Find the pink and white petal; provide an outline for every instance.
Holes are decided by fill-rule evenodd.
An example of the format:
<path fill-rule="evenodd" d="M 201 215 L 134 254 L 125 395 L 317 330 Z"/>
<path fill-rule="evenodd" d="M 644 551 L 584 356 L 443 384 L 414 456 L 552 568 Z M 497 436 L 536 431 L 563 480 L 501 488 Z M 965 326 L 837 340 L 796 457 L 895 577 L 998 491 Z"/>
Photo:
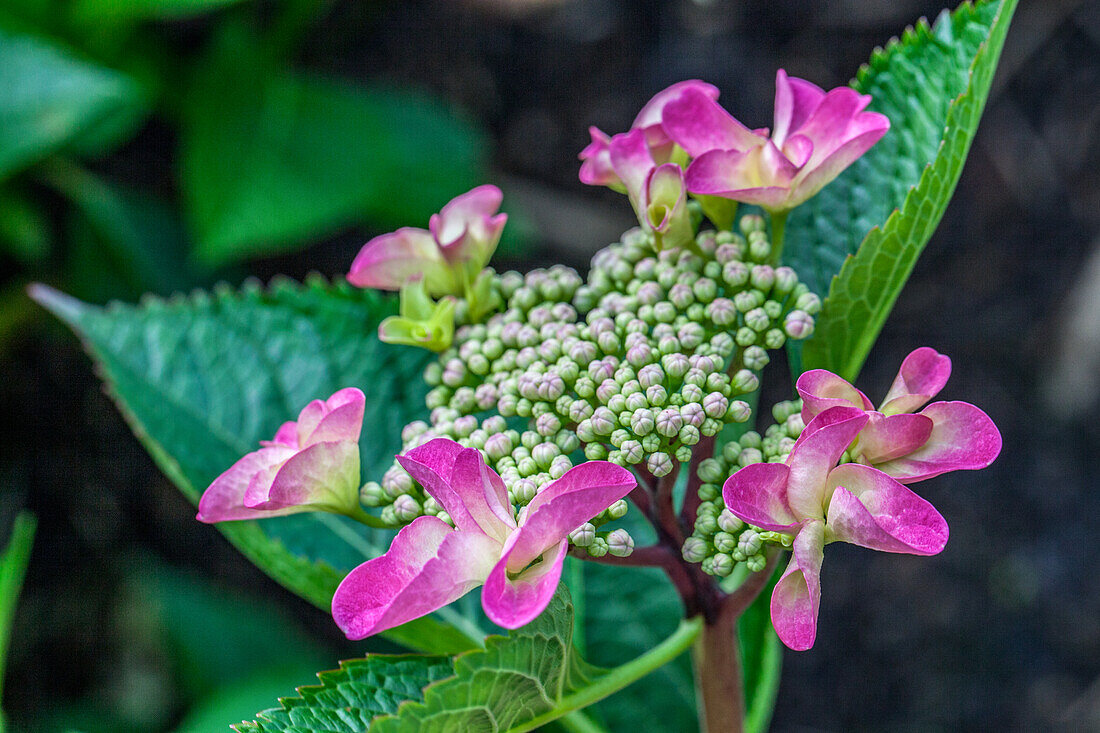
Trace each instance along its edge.
<path fill-rule="evenodd" d="M 357 640 L 397 626 L 436 610 L 456 600 L 483 583 L 497 561 L 501 548 L 495 541 L 479 533 L 457 531 L 435 516 L 424 516 L 418 518 L 399 532 L 386 553 L 359 566 L 346 576 L 335 592 L 332 603 L 332 614 L 338 626 L 350 639 Z"/>
<path fill-rule="evenodd" d="M 962 401 L 934 402 L 918 414 L 932 419 L 933 427 L 930 437 L 922 447 L 907 455 L 875 466 L 902 483 L 910 483 L 930 478 L 953 470 L 971 470 L 985 468 L 996 459 L 1002 449 L 1002 439 L 998 429 L 988 415 L 974 405 Z"/>
<path fill-rule="evenodd" d="M 567 537 L 569 533 L 627 495 L 636 485 L 636 478 L 627 469 L 605 461 L 588 461 L 572 468 L 560 478 L 552 482 L 535 497 L 526 508 L 518 529 L 513 536 L 513 543 L 509 550 L 509 571 L 514 573 L 520 571 L 536 558 Z"/>
<path fill-rule="evenodd" d="M 830 473 L 829 486 L 832 491 L 827 518 L 827 539 L 846 542 L 879 551 L 920 555 L 937 555 L 946 545 L 949 534 L 947 522 L 930 503 L 877 469 L 857 464 L 844 464 Z"/>
<path fill-rule="evenodd" d="M 325 402 L 326 412 L 311 433 L 306 436 L 299 445 L 304 448 L 320 442 L 345 441 L 357 442 L 360 436 L 365 409 L 365 395 L 358 388 L 346 388 L 338 391 Z"/>
<path fill-rule="evenodd" d="M 903 361 L 895 378 L 882 404 L 881 411 L 887 414 L 915 411 L 924 405 L 944 387 L 951 374 L 951 359 L 929 347 L 920 347 L 911 352 Z M 893 402 L 898 399 L 912 396 L 924 397 L 924 401 L 914 404 L 914 400 L 906 400 L 904 404 Z"/>
<path fill-rule="evenodd" d="M 554 594 L 561 576 L 564 559 L 568 546 L 568 541 L 563 539 L 556 547 L 551 547 L 543 554 L 539 563 L 525 569 L 514 577 L 510 577 L 509 567 L 511 550 L 506 552 L 489 574 L 482 592 L 483 607 L 490 620 L 504 628 L 515 629 L 533 621 L 546 607 Z"/>
<path fill-rule="evenodd" d="M 680 98 L 685 94 L 697 93 L 715 101 L 719 95 L 719 90 L 714 86 L 700 80 L 685 80 L 673 84 L 656 94 L 642 108 L 632 123 L 631 128 L 647 128 L 657 125 L 661 125 L 663 121 L 663 111 L 668 104 Z"/>
<path fill-rule="evenodd" d="M 409 277 L 422 274 L 432 295 L 446 294 L 454 288 L 453 277 L 434 238 L 427 230 L 407 227 L 391 233 L 381 235 L 369 241 L 360 251 L 353 262 L 347 278 L 350 283 L 359 287 L 398 291 Z"/>
<path fill-rule="evenodd" d="M 810 139 L 804 136 L 796 134 L 787 139 L 781 147 L 782 154 L 797 168 L 802 168 L 812 157 L 814 150 L 814 144 Z"/>
<path fill-rule="evenodd" d="M 297 452 L 296 448 L 280 445 L 273 445 L 247 454 L 216 478 L 203 494 L 199 503 L 198 520 L 207 523 L 235 520 L 253 519 L 271 516 L 271 513 L 247 508 L 244 504 L 244 497 L 254 476 L 282 463 Z"/>
<path fill-rule="evenodd" d="M 647 144 L 644 130 L 633 130 L 627 133 L 618 134 L 612 137 L 609 147 L 610 160 L 617 176 L 621 179 L 626 188 L 631 202 L 638 214 L 644 209 L 645 187 L 649 176 L 655 165 Z"/>
<path fill-rule="evenodd" d="M 244 500 L 246 506 L 254 509 L 277 510 L 296 508 L 302 511 L 325 510 L 340 513 L 350 512 L 358 506 L 360 463 L 358 442 L 341 441 L 316 444 L 297 453 L 279 467 L 265 491 L 255 482 L 251 484 Z"/>
<path fill-rule="evenodd" d="M 621 185 L 621 181 L 611 165 L 609 145 L 611 138 L 593 125 L 589 130 L 591 141 L 580 153 L 578 157 L 583 161 L 579 173 L 579 177 L 582 183 L 589 185 L 600 185 L 604 186 Z"/>
<path fill-rule="evenodd" d="M 475 188 L 454 198 L 442 208 L 440 212 L 430 218 L 429 231 L 443 249 L 455 244 L 469 231 L 476 237 L 484 238 L 485 222 L 498 212 L 504 196 L 500 189 L 493 185 L 487 184 Z"/>
<path fill-rule="evenodd" d="M 791 206 L 797 206 L 812 197 L 875 144 L 885 135 L 889 127 L 887 117 L 875 113 L 863 113 L 867 115 L 874 115 L 882 121 L 881 125 L 856 137 L 850 139 L 826 154 L 820 156 L 816 141 L 814 153 L 804 165 L 791 184 L 792 192 Z"/>
<path fill-rule="evenodd" d="M 871 410 L 868 423 L 859 434 L 857 446 L 861 462 L 874 465 L 911 453 L 925 444 L 932 432 L 934 422 L 926 416 L 913 414 L 884 415 Z"/>
<path fill-rule="evenodd" d="M 472 448 L 465 448 L 456 455 L 449 483 L 468 513 L 478 525 L 481 531 L 503 544 L 516 528 L 514 511 L 507 495 L 507 489 L 499 475 L 487 466 L 479 451 Z"/>
<path fill-rule="evenodd" d="M 796 389 L 803 401 L 803 408 L 801 414 L 803 421 L 808 424 L 814 417 L 830 407 L 849 406 L 867 410 L 873 409 L 873 405 L 866 395 L 842 378 L 826 370 L 816 369 L 807 371 L 800 375 L 796 383 Z"/>
<path fill-rule="evenodd" d="M 687 89 L 665 105 L 662 116 L 662 125 L 666 133 L 694 158 L 710 151 L 719 150 L 744 151 L 763 144 L 766 138 L 751 131 L 722 108 L 713 98 L 698 90 Z"/>
<path fill-rule="evenodd" d="M 808 137 L 814 144 L 815 149 L 819 150 L 819 161 L 854 137 L 866 132 L 860 113 L 871 102 L 870 95 L 862 95 L 849 87 L 838 87 L 827 92 L 812 112 L 797 129 L 791 132 Z"/>
<path fill-rule="evenodd" d="M 458 529 L 471 532 L 482 532 L 481 527 L 467 509 L 461 496 L 451 484 L 451 478 L 459 454 L 466 449 L 454 441 L 446 438 L 435 438 L 396 457 L 398 462 L 447 512 Z"/>
<path fill-rule="evenodd" d="M 792 534 L 797 528 L 800 521 L 790 509 L 787 500 L 788 465 L 777 463 L 759 463 L 747 466 L 736 472 L 724 482 L 722 494 L 726 508 L 736 516 L 749 523 L 766 530 Z"/>
<path fill-rule="evenodd" d="M 812 83 L 796 77 L 788 77 L 783 69 L 777 70 L 776 86 L 773 141 L 782 148 L 789 135 L 796 133 L 819 105 L 825 96 L 824 90 Z"/>
<path fill-rule="evenodd" d="M 816 629 L 820 598 L 820 570 L 823 558 L 825 524 L 820 521 L 810 521 L 805 524 L 794 540 L 791 561 L 773 590 L 770 607 L 773 625 L 781 641 L 792 650 L 805 651 L 813 646 L 816 636 Z"/>
<path fill-rule="evenodd" d="M 765 143 L 743 152 L 727 151 L 713 151 L 702 155 L 691 163 L 686 174 L 687 188 L 693 193 L 715 195 L 761 206 L 769 210 L 778 210 L 787 208 L 786 202 L 789 196 L 789 186 L 796 170 L 790 162 L 769 140 Z"/>
<path fill-rule="evenodd" d="M 265 447 L 280 446 L 295 448 L 299 448 L 297 425 L 296 421 L 287 421 L 282 424 L 271 441 L 260 441 L 260 444 Z"/>
<path fill-rule="evenodd" d="M 833 407 L 821 413 L 807 424 L 795 444 L 787 461 L 790 471 L 787 486 L 787 502 L 795 517 L 824 519 L 827 495 L 826 490 L 827 478 L 841 456 L 869 420 L 864 411 L 851 407 Z"/>
<path fill-rule="evenodd" d="M 652 169 L 645 186 L 644 204 L 649 225 L 655 230 L 662 232 L 667 230 L 674 215 L 679 214 L 686 200 L 682 168 L 676 164 L 668 163 Z"/>

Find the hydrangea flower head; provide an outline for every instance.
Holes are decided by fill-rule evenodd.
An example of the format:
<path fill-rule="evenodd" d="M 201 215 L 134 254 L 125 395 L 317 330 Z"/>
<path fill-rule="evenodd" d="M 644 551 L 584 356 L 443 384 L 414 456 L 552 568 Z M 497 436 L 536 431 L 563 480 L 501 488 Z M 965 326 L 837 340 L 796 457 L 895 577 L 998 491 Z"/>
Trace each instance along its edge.
<path fill-rule="evenodd" d="M 284 422 L 271 441 L 262 441 L 260 449 L 244 456 L 212 482 L 201 497 L 197 519 L 209 523 L 231 520 L 256 519 L 308 511 L 347 513 L 358 507 L 360 461 L 358 444 L 364 416 L 365 396 L 359 389 L 347 388 L 338 391 L 326 400 L 314 400 L 302 410 L 297 421 Z"/>
<path fill-rule="evenodd" d="M 506 628 L 516 628 L 530 622 L 546 607 L 559 582 L 570 533 L 626 495 L 636 484 L 630 471 L 605 461 L 590 461 L 572 468 L 541 491 L 516 515 L 501 477 L 486 465 L 480 451 L 437 437 L 397 458 L 403 467 L 445 510 L 455 526 L 436 516 L 420 516 L 401 530 L 386 553 L 355 568 L 338 587 L 333 599 L 333 618 L 350 639 L 360 639 L 420 617 L 450 603 L 483 584 L 482 602 L 489 619 Z"/>
<path fill-rule="evenodd" d="M 411 277 L 422 276 L 428 293 L 434 297 L 445 295 L 460 295 L 488 262 L 497 246 L 508 215 L 498 212 L 503 197 L 500 189 L 491 185 L 483 185 L 455 198 L 429 219 L 429 230 L 407 227 L 374 238 L 363 247 L 353 262 L 348 275 L 348 281 L 357 286 L 396 291 Z"/>
<path fill-rule="evenodd" d="M 841 541 L 880 551 L 931 556 L 940 552 L 949 538 L 946 521 L 928 502 L 897 481 L 875 468 L 855 463 L 836 465 L 848 446 L 869 420 L 861 409 L 841 405 L 822 411 L 806 426 L 785 463 L 756 463 L 739 470 L 724 483 L 722 494 L 726 506 L 733 515 L 759 528 L 793 536 L 792 559 L 774 590 L 771 601 L 772 622 L 781 640 L 793 650 L 808 650 L 815 641 L 820 592 L 820 572 L 825 544 Z"/>

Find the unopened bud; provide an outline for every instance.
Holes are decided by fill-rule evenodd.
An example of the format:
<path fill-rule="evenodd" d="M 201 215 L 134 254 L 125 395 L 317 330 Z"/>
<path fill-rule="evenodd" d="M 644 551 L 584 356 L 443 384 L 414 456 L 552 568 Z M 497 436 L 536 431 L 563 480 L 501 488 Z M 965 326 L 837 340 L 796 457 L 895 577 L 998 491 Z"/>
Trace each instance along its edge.
<path fill-rule="evenodd" d="M 634 549 L 634 540 L 625 529 L 616 529 L 609 533 L 606 540 L 609 553 L 618 557 L 625 557 L 630 555 Z"/>
<path fill-rule="evenodd" d="M 587 522 L 571 532 L 569 536 L 571 543 L 579 547 L 587 547 L 591 545 L 596 536 L 596 527 L 592 524 Z"/>

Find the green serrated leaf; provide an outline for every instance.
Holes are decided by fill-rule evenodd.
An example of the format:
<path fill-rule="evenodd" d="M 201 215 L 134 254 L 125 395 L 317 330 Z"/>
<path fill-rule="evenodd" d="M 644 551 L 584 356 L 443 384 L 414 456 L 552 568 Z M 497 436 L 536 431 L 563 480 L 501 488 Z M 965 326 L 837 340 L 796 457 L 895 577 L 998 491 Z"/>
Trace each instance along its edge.
<path fill-rule="evenodd" d="M 83 137 L 97 135 L 102 126 L 118 127 L 119 118 L 127 118 L 131 129 L 144 114 L 144 102 L 142 90 L 132 79 L 118 71 L 95 65 L 80 58 L 67 49 L 40 38 L 0 30 L 0 105 L 0 179 L 70 145 L 78 144 Z"/>
<path fill-rule="evenodd" d="M 852 85 L 859 91 L 874 95 L 871 107 L 891 118 L 892 129 L 878 144 L 817 196 L 793 214 L 788 228 L 789 262 L 819 294 L 832 277 L 824 309 L 818 318 L 814 337 L 802 349 L 805 368 L 825 368 L 854 380 L 917 259 L 941 219 L 958 180 L 981 115 L 1017 0 L 961 5 L 953 14 L 943 13 L 932 28 L 922 22 L 873 56 Z"/>
<path fill-rule="evenodd" d="M 323 233 L 364 221 L 381 228 L 423 223 L 448 200 L 479 182 L 484 170 L 485 143 L 481 132 L 427 96 L 394 89 L 370 88 L 266 67 L 247 39 L 236 38 L 210 57 L 187 99 L 182 140 L 181 180 L 201 259 L 213 264 L 294 249 Z"/>
<path fill-rule="evenodd" d="M 366 658 L 342 662 L 339 669 L 318 674 L 321 684 L 298 688 L 299 697 L 280 698 L 281 707 L 261 712 L 253 722 L 243 722 L 232 727 L 240 733 L 314 733 L 320 731 L 328 733 L 359 733 L 367 730 L 372 719 L 380 715 L 395 713 L 402 702 L 424 700 L 423 689 L 435 682 L 453 676 L 455 668 L 450 657 L 372 655 Z"/>
<path fill-rule="evenodd" d="M 426 387 L 415 377 L 431 355 L 420 350 L 385 346 L 376 339 L 377 324 L 395 310 L 392 298 L 339 283 L 329 285 L 316 278 L 304 285 L 280 279 L 266 289 L 253 282 L 237 292 L 228 288 L 164 300 L 147 297 L 139 307 L 116 304 L 104 308 L 88 305 L 40 285 L 31 290 L 35 299 L 72 327 L 95 360 L 110 392 L 132 428 L 162 470 L 194 502 L 215 477 L 299 412 L 308 401 L 354 385 L 370 393 L 360 447 L 365 476 L 380 476 L 400 448 L 400 428 L 422 411 Z M 334 515 L 311 513 L 254 521 L 220 523 L 216 526 L 252 561 L 286 587 L 327 611 L 336 586 L 349 569 L 387 549 L 391 535 Z M 444 610 L 447 625 L 428 617 L 390 635 L 422 651 L 452 653 L 474 647 L 484 633 L 453 609 Z"/>

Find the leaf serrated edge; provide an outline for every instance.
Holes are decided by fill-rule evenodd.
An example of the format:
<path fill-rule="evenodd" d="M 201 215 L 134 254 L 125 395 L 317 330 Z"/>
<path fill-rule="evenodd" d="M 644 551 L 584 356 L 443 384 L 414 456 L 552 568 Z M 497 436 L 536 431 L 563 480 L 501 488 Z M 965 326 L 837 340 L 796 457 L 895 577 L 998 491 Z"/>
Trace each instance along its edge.
<path fill-rule="evenodd" d="M 966 88 L 952 100 L 948 107 L 944 129 L 936 155 L 924 168 L 917 184 L 910 188 L 901 206 L 893 211 L 882 225 L 875 226 L 868 232 L 856 253 L 847 255 L 840 271 L 833 276 L 819 321 L 821 335 L 830 323 L 826 318 L 830 301 L 854 272 L 861 254 L 871 251 L 869 242 L 885 237 L 899 218 L 906 213 L 915 194 L 931 184 L 929 175 L 948 141 L 947 137 L 960 105 L 973 92 L 977 65 L 984 58 L 995 35 L 1000 35 L 996 52 L 999 57 L 1007 31 L 1007 24 L 1002 34 L 993 33 L 1002 22 L 1010 23 L 1018 0 L 989 0 L 1000 2 L 990 26 L 990 32 L 980 44 L 968 68 L 968 80 Z M 929 235 L 908 264 L 893 294 L 878 309 L 882 316 L 872 313 L 872 319 L 878 321 L 856 341 L 866 344 L 851 354 L 847 363 L 842 367 L 829 360 L 833 345 L 824 345 L 824 339 L 814 338 L 807 343 L 802 355 L 804 369 L 818 367 L 832 370 L 851 382 L 855 380 L 888 315 L 913 269 L 920 254 L 947 209 L 946 204 L 934 221 L 929 224 Z M 972 18 L 976 11 L 976 6 L 967 0 L 950 15 L 954 21 L 958 14 L 966 13 Z M 950 185 L 949 201 L 961 175 L 962 165 Z M 872 68 L 865 63 L 856 76 L 859 81 Z M 963 162 L 974 139 L 972 134 L 964 145 Z M 900 41 L 895 37 L 882 52 L 881 58 Z M 978 111 L 979 118 L 987 100 L 988 88 Z M 931 27 L 922 19 L 917 24 L 917 28 Z M 996 61 L 987 81 L 991 84 Z M 911 25 L 905 32 L 913 30 Z"/>

